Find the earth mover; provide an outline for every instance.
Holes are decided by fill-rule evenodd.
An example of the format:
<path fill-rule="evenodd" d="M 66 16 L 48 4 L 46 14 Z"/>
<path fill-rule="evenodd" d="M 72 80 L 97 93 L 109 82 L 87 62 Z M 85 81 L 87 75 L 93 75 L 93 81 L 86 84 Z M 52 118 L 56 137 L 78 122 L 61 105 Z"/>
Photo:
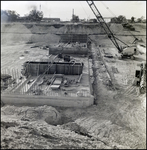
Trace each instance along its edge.
<path fill-rule="evenodd" d="M 108 37 L 113 43 L 118 50 L 118 54 L 119 53 L 121 54 L 121 58 L 128 58 L 135 59 L 134 55 L 137 55 L 138 53 L 138 51 L 136 45 L 133 44 L 134 43 L 139 39 L 135 37 L 135 40 L 134 41 L 131 46 L 128 45 L 121 40 L 114 36 L 114 35 L 107 24 L 99 11 L 93 1 L 86 1 L 94 14 L 101 26 L 104 30 Z M 126 45 L 124 46 L 119 46 L 118 42 L 117 41 L 118 40 L 122 43 Z"/>
<path fill-rule="evenodd" d="M 127 47 L 122 50 L 120 57 L 120 59 L 127 58 L 131 58 L 133 60 L 136 58 L 133 56 L 138 54 L 138 51 L 136 46 L 135 46 L 131 46 L 133 47 Z"/>

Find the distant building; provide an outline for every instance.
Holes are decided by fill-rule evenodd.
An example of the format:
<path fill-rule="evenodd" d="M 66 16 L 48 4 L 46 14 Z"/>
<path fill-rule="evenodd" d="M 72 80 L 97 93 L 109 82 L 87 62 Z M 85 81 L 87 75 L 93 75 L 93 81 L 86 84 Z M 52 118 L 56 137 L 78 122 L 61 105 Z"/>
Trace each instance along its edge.
<path fill-rule="evenodd" d="M 111 18 L 113 17 L 104 17 L 104 19 L 106 23 L 111 22 Z"/>
<path fill-rule="evenodd" d="M 89 19 L 88 22 L 91 23 L 96 23 L 97 21 L 97 19 Z"/>
<path fill-rule="evenodd" d="M 60 22 L 60 18 L 42 18 L 42 20 L 40 21 L 45 22 Z"/>
<path fill-rule="evenodd" d="M 105 17 L 103 18 L 106 23 L 110 22 L 111 21 L 111 17 Z M 91 23 L 95 23 L 100 22 L 96 20 L 98 19 L 90 19 L 87 21 Z"/>

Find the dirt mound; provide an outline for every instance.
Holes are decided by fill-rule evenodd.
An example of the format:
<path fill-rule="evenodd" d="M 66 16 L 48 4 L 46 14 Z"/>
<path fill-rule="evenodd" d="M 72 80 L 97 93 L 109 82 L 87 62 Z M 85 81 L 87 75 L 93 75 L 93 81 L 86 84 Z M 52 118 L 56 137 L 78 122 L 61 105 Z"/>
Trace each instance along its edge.
<path fill-rule="evenodd" d="M 61 117 L 59 112 L 54 108 L 53 107 L 44 105 L 45 106 L 35 107 L 29 107 L 25 106 L 23 107 L 9 106 L 5 106 L 1 108 L 1 111 L 4 116 L 7 115 L 13 117 L 11 116 L 18 118 L 22 120 L 33 121 L 39 120 L 43 120 L 49 124 L 55 125 L 60 124 L 61 120 Z"/>
<path fill-rule="evenodd" d="M 146 23 L 134 23 L 136 24 L 132 24 L 135 28 L 140 30 L 141 29 L 145 29 L 146 31 Z"/>
<path fill-rule="evenodd" d="M 26 34 L 22 35 L 18 34 L 1 34 L 1 44 L 10 44 L 23 43 L 27 43 L 25 42 L 30 41 L 31 37 L 31 34 Z"/>
<path fill-rule="evenodd" d="M 123 26 L 120 24 L 115 24 L 111 23 L 110 28 L 110 30 L 114 33 L 119 33 L 123 31 Z"/>
<path fill-rule="evenodd" d="M 56 35 L 48 33 L 49 34 L 33 34 L 29 40 L 30 41 L 34 43 L 42 42 L 45 43 L 49 44 L 52 43 L 58 43 L 60 39 L 60 37 Z"/>
<path fill-rule="evenodd" d="M 60 37 L 51 33 L 55 33 L 57 29 L 56 29 L 52 26 L 48 28 L 44 27 L 43 28 L 39 26 L 33 25 L 28 27 L 28 26 L 21 24 L 5 24 L 7 25 L 2 25 L 1 30 L 1 43 L 4 44 L 24 43 L 29 42 L 35 43 L 39 42 L 48 43 L 58 43 L 60 39 Z"/>
<path fill-rule="evenodd" d="M 53 34 L 51 33 L 56 33 L 58 29 L 57 29 L 53 26 L 47 26 L 43 25 L 45 26 L 41 25 L 43 26 L 39 25 L 33 25 L 30 29 L 31 32 L 34 33 L 45 33 L 45 34 L 49 33 Z"/>
<path fill-rule="evenodd" d="M 8 24 L 2 24 L 1 30 L 2 34 L 3 32 L 12 33 L 19 33 L 24 34 L 22 33 L 28 34 L 32 33 L 31 32 L 26 26 L 20 23 L 14 23 L 16 24 L 10 23 Z"/>
<path fill-rule="evenodd" d="M 103 34 L 105 33 L 103 29 L 99 24 L 95 25 L 72 25 L 74 24 L 68 25 L 64 25 L 57 28 L 56 27 L 52 25 L 34 24 L 28 24 L 14 23 L 9 24 L 11 23 L 3 25 L 2 23 L 1 30 L 2 34 L 1 39 L 1 43 L 4 44 L 22 43 L 31 42 L 35 43 L 39 42 L 50 43 L 58 43 L 60 39 L 61 38 L 54 34 L 74 33 L 78 33 L 77 34 L 81 33 L 92 34 Z M 114 33 L 122 31 L 123 28 L 122 25 L 116 24 L 111 24 L 110 28 Z"/>
<path fill-rule="evenodd" d="M 91 138 L 87 136 L 82 135 L 69 130 L 63 129 L 59 126 L 53 126 L 46 123 L 45 122 L 35 121 L 30 122 L 26 121 L 21 121 L 17 119 L 2 118 L 1 123 L 1 133 L 2 131 L 1 145 L 2 149 L 62 149 L 91 149 L 110 149 L 114 148 L 107 145 L 101 141 L 96 139 L 97 138 Z"/>
<path fill-rule="evenodd" d="M 90 135 L 96 138 L 101 139 L 101 141 L 104 141 L 107 145 L 112 146 L 114 145 L 118 147 L 119 148 L 133 148 L 133 150 L 136 146 L 137 144 L 138 148 L 141 148 L 143 146 L 139 145 L 141 140 L 145 145 L 144 136 L 141 136 L 137 135 L 137 138 L 135 133 L 131 132 L 131 129 L 128 128 L 128 129 L 120 126 L 111 122 L 110 120 L 102 119 L 97 120 L 95 117 L 84 117 L 76 120 L 75 122 L 86 130 L 89 134 Z M 117 132 L 118 130 L 119 132 L 119 133 Z"/>
<path fill-rule="evenodd" d="M 11 44 L 18 43 L 23 43 L 27 41 L 29 41 L 30 37 L 31 39 L 31 35 L 32 35 L 30 30 L 26 28 L 26 26 L 22 24 L 4 24 L 6 25 L 2 25 L 1 36 L 1 43 L 4 44 L 9 44 L 13 43 Z"/>
<path fill-rule="evenodd" d="M 63 129 L 67 129 L 75 132 L 82 135 L 88 135 L 88 134 L 87 130 L 76 123 L 74 122 L 70 122 L 62 125 Z"/>

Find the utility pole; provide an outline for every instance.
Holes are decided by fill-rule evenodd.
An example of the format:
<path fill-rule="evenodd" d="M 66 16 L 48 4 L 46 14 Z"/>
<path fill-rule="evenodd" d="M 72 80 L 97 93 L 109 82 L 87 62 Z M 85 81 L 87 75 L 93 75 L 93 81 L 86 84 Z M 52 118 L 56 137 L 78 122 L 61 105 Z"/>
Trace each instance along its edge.
<path fill-rule="evenodd" d="M 74 8 L 73 11 L 72 16 L 72 20 L 74 23 Z"/>

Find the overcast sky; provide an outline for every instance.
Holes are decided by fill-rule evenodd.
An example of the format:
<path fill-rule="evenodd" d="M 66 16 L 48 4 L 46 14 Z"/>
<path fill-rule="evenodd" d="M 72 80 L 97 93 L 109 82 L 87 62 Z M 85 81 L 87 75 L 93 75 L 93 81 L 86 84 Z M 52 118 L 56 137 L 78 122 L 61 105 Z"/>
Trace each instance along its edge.
<path fill-rule="evenodd" d="M 59 18 L 62 20 L 66 21 L 71 19 L 72 18 L 73 8 L 74 10 L 74 14 L 79 16 L 80 19 L 84 19 L 95 18 L 95 17 L 92 11 L 88 5 L 86 1 L 1 1 L 1 10 L 15 10 L 20 16 L 24 16 L 24 15 L 29 13 L 29 11 L 33 9 L 35 6 L 38 10 L 42 10 L 45 18 L 46 17 Z M 122 15 L 129 19 L 133 16 L 136 18 L 141 18 L 139 17 L 144 16 L 146 19 L 146 1 L 94 1 L 95 4 L 103 17 L 117 17 L 120 15 Z"/>

